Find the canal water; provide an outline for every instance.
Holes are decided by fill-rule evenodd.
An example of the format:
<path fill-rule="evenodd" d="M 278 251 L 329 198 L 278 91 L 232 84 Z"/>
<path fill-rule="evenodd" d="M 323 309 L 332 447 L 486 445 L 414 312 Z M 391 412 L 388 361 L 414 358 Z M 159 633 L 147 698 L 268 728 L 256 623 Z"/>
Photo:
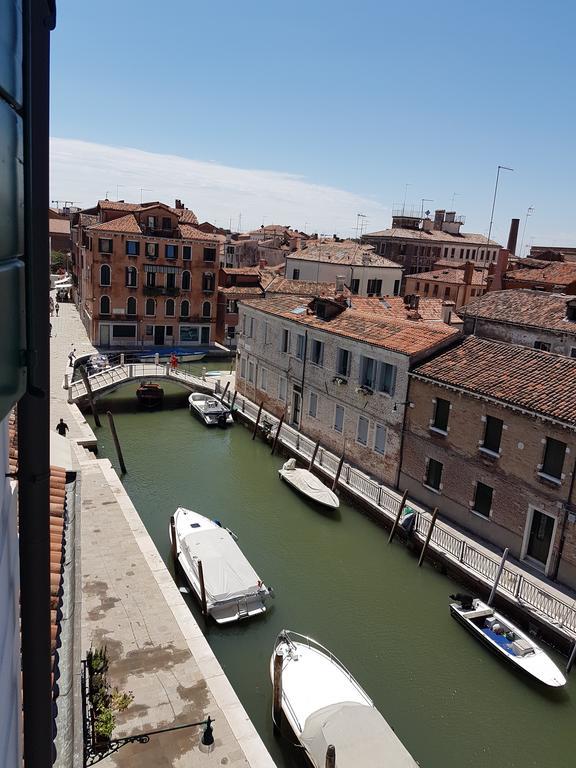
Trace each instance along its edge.
<path fill-rule="evenodd" d="M 288 768 L 305 765 L 300 751 L 274 735 L 271 722 L 271 689 L 268 666 L 275 636 L 284 626 L 311 636 L 332 650 L 357 678 L 422 768 L 572 768 L 575 764 L 576 686 L 573 673 L 568 686 L 560 691 L 544 690 L 521 677 L 494 658 L 449 616 L 448 597 L 456 585 L 427 564 L 418 570 L 414 556 L 400 543 L 387 544 L 388 532 L 344 502 L 337 514 L 324 513 L 306 503 L 278 479 L 277 471 L 284 459 L 270 456 L 270 448 L 239 424 L 226 431 L 206 429 L 185 410 L 186 394 L 164 387 L 170 395 L 162 411 L 138 413 L 132 383 L 103 401 L 115 411 L 115 420 L 128 470 L 123 483 L 164 560 L 172 570 L 167 532 L 169 517 L 180 504 L 221 521 L 237 533 L 239 544 L 265 583 L 273 586 L 277 596 L 266 617 L 223 629 L 203 621 L 195 603 L 189 606 L 205 629 L 208 641 L 278 766 Z M 97 431 L 99 455 L 109 457 L 117 468 L 109 431 L 105 427 Z"/>

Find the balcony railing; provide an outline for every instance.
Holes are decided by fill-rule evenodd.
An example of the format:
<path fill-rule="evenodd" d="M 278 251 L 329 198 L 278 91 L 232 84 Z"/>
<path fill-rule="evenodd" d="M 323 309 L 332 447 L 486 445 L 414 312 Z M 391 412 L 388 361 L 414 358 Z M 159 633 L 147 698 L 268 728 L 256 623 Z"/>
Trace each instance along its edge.
<path fill-rule="evenodd" d="M 144 286 L 144 295 L 149 296 L 166 296 L 175 297 L 180 295 L 180 289 L 176 287 L 152 286 Z"/>

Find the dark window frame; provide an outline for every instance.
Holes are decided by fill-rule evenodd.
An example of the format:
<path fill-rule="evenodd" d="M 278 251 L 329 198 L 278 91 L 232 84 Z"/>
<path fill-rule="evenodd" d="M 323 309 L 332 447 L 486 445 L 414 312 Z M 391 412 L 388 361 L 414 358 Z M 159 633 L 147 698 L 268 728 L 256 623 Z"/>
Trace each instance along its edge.
<path fill-rule="evenodd" d="M 426 474 L 424 482 L 425 486 L 439 492 L 441 491 L 442 481 L 442 477 L 444 466 L 442 462 L 432 458 L 428 458 L 426 466 Z M 437 482 L 437 484 L 433 483 Z"/>
<path fill-rule="evenodd" d="M 550 437 L 546 437 L 544 452 L 540 474 L 560 482 L 562 481 L 562 472 L 566 457 L 567 444 L 562 441 Z"/>
<path fill-rule="evenodd" d="M 450 401 L 443 398 L 437 398 L 434 409 L 434 413 L 431 428 L 444 434 L 448 434 L 448 426 L 450 414 Z"/>
<path fill-rule="evenodd" d="M 485 424 L 483 440 L 481 447 L 482 450 L 496 456 L 501 456 L 501 446 L 503 429 L 504 425 L 503 420 L 491 415 L 487 415 Z"/>
<path fill-rule="evenodd" d="M 489 518 L 491 514 L 494 489 L 490 486 L 480 481 L 477 481 L 475 487 L 474 498 L 472 508 L 474 512 L 484 517 Z"/>

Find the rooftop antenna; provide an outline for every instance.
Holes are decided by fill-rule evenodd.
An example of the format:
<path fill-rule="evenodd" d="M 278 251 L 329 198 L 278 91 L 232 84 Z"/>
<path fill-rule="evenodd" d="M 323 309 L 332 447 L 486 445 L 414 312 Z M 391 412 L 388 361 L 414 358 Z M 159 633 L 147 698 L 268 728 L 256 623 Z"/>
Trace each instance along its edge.
<path fill-rule="evenodd" d="M 238 221 L 238 232 L 241 232 L 241 227 L 242 215 L 240 211 Z"/>
<path fill-rule="evenodd" d="M 118 202 L 119 194 L 119 188 L 124 188 L 124 185 L 121 185 L 117 184 L 116 187 L 116 199 Z"/>
<path fill-rule="evenodd" d="M 455 199 L 457 196 L 460 196 L 459 193 L 453 192 L 453 194 L 451 200 L 451 208 L 454 209 L 454 205 Z"/>
<path fill-rule="evenodd" d="M 142 204 L 143 200 L 143 191 L 152 191 L 151 189 L 147 188 L 140 188 L 140 204 Z"/>
<path fill-rule="evenodd" d="M 534 213 L 534 207 L 530 206 L 527 210 L 524 223 L 521 241 L 520 249 L 519 253 L 521 258 L 523 257 L 523 246 L 525 235 L 528 217 Z"/>
<path fill-rule="evenodd" d="M 406 183 L 405 186 L 404 194 L 403 205 L 402 213 L 404 216 L 405 210 L 406 200 L 408 187 L 412 185 L 410 183 Z"/>
<path fill-rule="evenodd" d="M 359 227 L 360 229 L 360 237 L 361 235 L 361 224 L 363 228 L 364 221 L 362 220 L 366 218 L 366 215 L 365 215 L 361 213 L 357 213 L 356 232 L 356 238 L 358 241 L 359 235 Z"/>
<path fill-rule="evenodd" d="M 422 220 L 424 213 L 424 203 L 427 202 L 434 202 L 433 199 L 422 198 L 421 201 L 421 212 L 420 217 Z"/>

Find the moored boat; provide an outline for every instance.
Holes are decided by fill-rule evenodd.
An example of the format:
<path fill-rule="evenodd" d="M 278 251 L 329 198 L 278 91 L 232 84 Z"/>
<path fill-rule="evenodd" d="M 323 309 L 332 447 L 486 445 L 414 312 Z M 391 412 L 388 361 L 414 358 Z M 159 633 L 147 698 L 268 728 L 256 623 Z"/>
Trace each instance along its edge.
<path fill-rule="evenodd" d="M 270 672 L 273 685 L 275 658 L 279 654 L 281 666 L 281 707 L 282 713 L 315 768 L 325 768 L 326 754 L 330 744 L 335 748 L 335 765 L 339 768 L 417 768 L 417 764 L 395 734 L 393 730 L 376 708 L 370 698 L 351 674 L 331 652 L 312 639 L 289 630 L 283 630 L 277 637 L 270 663 Z"/>
<path fill-rule="evenodd" d="M 136 394 L 139 404 L 144 407 L 150 409 L 158 407 L 163 403 L 164 391 L 160 385 L 154 382 L 149 381 L 147 382 L 142 382 L 136 391 Z"/>
<path fill-rule="evenodd" d="M 175 551 L 176 557 L 196 598 L 202 603 L 202 589 L 199 564 L 201 562 L 207 613 L 218 623 L 229 623 L 266 613 L 266 600 L 271 596 L 271 590 L 265 586 L 236 543 L 234 535 L 219 523 L 180 506 L 176 511 L 170 529 L 170 536 L 175 535 Z"/>
<path fill-rule="evenodd" d="M 199 362 L 206 356 L 206 352 L 202 351 L 198 351 L 188 348 L 177 347 L 175 348 L 152 348 L 144 352 L 140 352 L 139 357 L 140 361 L 149 363 L 155 361 L 156 354 L 158 354 L 158 359 L 160 363 L 168 363 L 173 355 L 177 356 L 178 364 L 194 362 Z"/>
<path fill-rule="evenodd" d="M 211 395 L 200 393 L 192 393 L 188 399 L 190 411 L 195 415 L 207 426 L 217 426 L 225 428 L 234 422 L 230 409 L 219 400 Z"/>
<path fill-rule="evenodd" d="M 566 679 L 558 667 L 541 647 L 531 638 L 510 621 L 479 599 L 460 594 L 450 596 L 456 601 L 450 604 L 450 611 L 452 616 L 490 649 L 518 669 L 544 684 L 553 687 L 560 687 L 566 684 Z"/>
<path fill-rule="evenodd" d="M 311 500 L 321 505 L 334 509 L 339 508 L 339 497 L 309 470 L 297 467 L 295 459 L 289 459 L 278 471 L 280 478 L 284 480 L 296 490 Z"/>

